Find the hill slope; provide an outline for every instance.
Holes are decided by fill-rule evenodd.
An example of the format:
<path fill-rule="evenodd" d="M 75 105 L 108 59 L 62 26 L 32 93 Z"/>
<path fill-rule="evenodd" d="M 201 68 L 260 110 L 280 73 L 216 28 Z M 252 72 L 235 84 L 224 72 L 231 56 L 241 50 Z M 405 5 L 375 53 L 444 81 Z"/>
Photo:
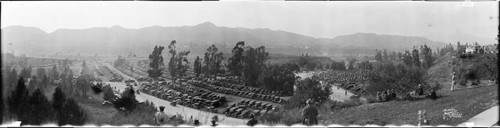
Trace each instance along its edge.
<path fill-rule="evenodd" d="M 144 56 L 150 53 L 152 49 L 155 45 L 168 45 L 172 40 L 176 40 L 179 50 L 191 50 L 191 54 L 202 55 L 208 46 L 212 44 L 216 44 L 220 51 L 229 53 L 237 41 L 245 41 L 247 45 L 256 47 L 264 45 L 269 52 L 282 54 L 299 55 L 305 53 L 316 56 L 330 56 L 338 54 L 358 54 L 373 55 L 375 49 L 383 49 L 396 50 L 411 49 L 413 45 L 427 44 L 432 48 L 446 44 L 429 40 L 422 37 L 413 37 L 394 35 L 379 35 L 367 33 L 359 33 L 348 35 L 339 36 L 332 39 L 320 39 L 280 30 L 262 29 L 234 28 L 216 26 L 208 21 L 194 26 L 166 27 L 158 26 L 154 26 L 137 29 L 130 29 L 119 26 L 105 27 L 97 27 L 85 29 L 59 29 L 51 33 L 47 33 L 37 28 L 15 26 L 7 27 L 2 29 L 2 45 L 11 44 L 7 49 L 30 55 L 35 55 L 46 54 L 53 55 L 57 53 L 90 55 L 99 54 L 108 54 L 113 56 L 127 54 L 131 52 Z"/>

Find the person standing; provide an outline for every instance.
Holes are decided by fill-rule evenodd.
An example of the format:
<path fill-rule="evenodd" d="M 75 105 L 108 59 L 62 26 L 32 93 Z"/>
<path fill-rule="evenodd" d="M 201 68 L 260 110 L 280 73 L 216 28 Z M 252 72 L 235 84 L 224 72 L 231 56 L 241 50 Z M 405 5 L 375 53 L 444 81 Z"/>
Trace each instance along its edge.
<path fill-rule="evenodd" d="M 455 71 L 454 73 L 453 71 L 452 78 L 451 91 L 455 90 L 454 89 L 455 83 L 456 85 L 456 78 L 457 80 L 456 75 Z"/>
<path fill-rule="evenodd" d="M 318 110 L 315 106 L 314 108 L 313 101 L 310 99 L 309 99 L 306 101 L 307 105 L 303 110 L 302 113 L 304 117 L 303 122 L 303 124 L 308 125 L 317 125 L 318 123 L 317 117 L 318 113 Z"/>
<path fill-rule="evenodd" d="M 162 125 L 166 122 L 168 118 L 166 114 L 164 112 L 165 107 L 164 106 L 160 106 L 159 109 L 160 111 L 156 113 L 155 112 L 154 120 L 157 125 Z"/>

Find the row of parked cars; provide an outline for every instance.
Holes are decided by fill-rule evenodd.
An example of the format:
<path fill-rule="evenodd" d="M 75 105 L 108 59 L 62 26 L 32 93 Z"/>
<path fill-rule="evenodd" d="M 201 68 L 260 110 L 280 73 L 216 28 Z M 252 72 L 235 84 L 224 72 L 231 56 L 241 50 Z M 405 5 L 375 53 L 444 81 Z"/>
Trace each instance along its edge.
<path fill-rule="evenodd" d="M 215 108 L 219 107 L 223 105 L 225 101 L 225 97 L 223 97 L 216 95 L 212 93 L 206 92 L 201 93 L 201 92 L 190 91 L 187 89 L 181 89 L 181 87 L 168 88 L 161 87 L 160 84 L 145 84 L 143 89 L 142 91 L 150 94 L 161 99 L 166 100 L 171 102 L 171 105 L 175 106 L 178 104 L 189 107 L 202 110 L 213 112 L 217 113 L 217 110 Z M 175 86 L 170 83 L 168 83 L 171 87 Z"/>
<path fill-rule="evenodd" d="M 243 104 L 237 103 L 238 104 L 234 104 L 227 108 L 223 113 L 224 114 L 230 117 L 241 118 L 250 118 L 250 115 L 259 116 L 265 114 L 269 114 L 274 113 L 277 111 L 274 109 L 258 109 L 250 108 L 247 106 Z"/>
<path fill-rule="evenodd" d="M 192 85 L 210 90 L 215 92 L 227 94 L 234 95 L 247 98 L 261 100 L 273 102 L 277 103 L 281 103 L 285 101 L 284 99 L 279 96 L 273 95 L 268 95 L 257 93 L 250 91 L 244 91 L 237 89 L 230 88 L 221 86 L 217 86 L 213 84 L 209 84 L 212 82 L 208 82 L 196 80 L 188 80 L 187 84 L 188 83 Z"/>

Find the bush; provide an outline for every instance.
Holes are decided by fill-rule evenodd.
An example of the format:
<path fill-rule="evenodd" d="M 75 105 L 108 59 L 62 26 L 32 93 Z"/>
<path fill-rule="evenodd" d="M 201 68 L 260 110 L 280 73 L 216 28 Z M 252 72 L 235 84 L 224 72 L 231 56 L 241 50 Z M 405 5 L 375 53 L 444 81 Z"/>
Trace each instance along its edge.
<path fill-rule="evenodd" d="M 62 107 L 66 99 L 66 97 L 61 88 L 60 87 L 56 87 L 55 90 L 54 94 L 53 92 L 52 105 L 53 109 L 57 111 L 61 110 Z"/>
<path fill-rule="evenodd" d="M 112 101 L 116 97 L 110 85 L 105 85 L 107 86 L 103 87 L 103 99 L 106 101 Z"/>
<path fill-rule="evenodd" d="M 406 93 L 412 91 L 416 89 L 418 84 L 422 84 L 426 89 L 428 85 L 424 79 L 425 71 L 422 67 L 408 66 L 401 64 L 394 66 L 394 63 L 384 63 L 376 67 L 374 71 L 369 76 L 368 81 L 368 85 L 366 88 L 366 90 L 369 95 L 376 95 L 376 91 L 383 91 L 391 89 L 395 89 L 397 91 L 402 93 Z"/>
<path fill-rule="evenodd" d="M 307 78 L 304 80 L 299 80 L 297 84 L 297 87 L 295 95 L 293 95 L 289 101 L 285 103 L 284 108 L 288 109 L 295 108 L 300 108 L 305 106 L 308 99 L 314 99 L 312 100 L 318 103 L 323 103 L 323 102 L 328 100 L 330 95 L 331 95 L 331 86 L 329 85 L 322 86 L 316 78 Z"/>
<path fill-rule="evenodd" d="M 28 109 L 29 104 L 28 101 L 29 97 L 29 93 L 25 85 L 24 79 L 21 77 L 20 79 L 19 77 L 15 91 L 14 89 L 9 97 L 8 96 L 7 102 L 8 112 L 13 115 L 13 116 L 22 119 L 26 117 L 24 116 L 29 116 L 29 111 L 28 113 L 29 107 Z"/>
<path fill-rule="evenodd" d="M 103 88 L 102 83 L 98 83 L 93 85 L 92 84 L 91 88 L 95 94 L 98 94 L 102 92 L 103 90 Z"/>
<path fill-rule="evenodd" d="M 135 98 L 135 92 L 132 87 L 128 87 L 122 94 L 120 98 L 114 101 L 113 102 L 115 108 L 119 110 L 121 110 L 121 108 L 123 108 L 127 111 L 133 111 L 136 107 L 138 102 Z"/>
<path fill-rule="evenodd" d="M 71 99 L 67 99 L 65 103 L 63 105 L 61 110 L 58 114 L 57 119 L 58 117 L 58 125 L 82 125 L 87 121 L 87 117 L 86 113 L 82 110 L 76 101 L 70 98 Z"/>
<path fill-rule="evenodd" d="M 46 97 L 44 95 L 40 89 L 36 89 L 31 96 L 29 100 L 29 116 L 26 117 L 29 117 L 25 120 L 23 120 L 23 124 L 37 125 L 41 125 L 42 123 L 46 123 L 50 121 L 54 115 L 52 111 L 53 111 L 50 103 Z"/>

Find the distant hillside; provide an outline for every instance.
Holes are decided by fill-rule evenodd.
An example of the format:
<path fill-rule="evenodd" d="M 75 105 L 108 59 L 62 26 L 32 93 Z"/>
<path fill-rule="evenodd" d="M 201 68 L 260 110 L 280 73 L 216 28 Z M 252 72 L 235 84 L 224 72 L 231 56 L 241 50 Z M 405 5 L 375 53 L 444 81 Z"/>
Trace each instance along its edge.
<path fill-rule="evenodd" d="M 6 42 L 14 44 L 8 49 L 14 49 L 20 52 L 30 54 L 65 52 L 74 54 L 78 53 L 119 54 L 126 54 L 131 51 L 137 53 L 149 53 L 154 45 L 168 45 L 171 40 L 177 40 L 179 49 L 191 49 L 196 55 L 196 52 L 203 51 L 211 44 L 216 44 L 220 46 L 220 49 L 229 50 L 239 41 L 245 41 L 247 45 L 257 47 L 263 44 L 271 52 L 293 54 L 301 54 L 298 52 L 317 52 L 322 43 L 317 39 L 310 37 L 283 31 L 279 31 L 267 29 L 256 29 L 236 28 L 218 27 L 211 23 L 207 22 L 194 26 L 170 27 L 165 27 L 155 26 L 138 29 L 129 29 L 118 26 L 114 26 L 109 28 L 100 27 L 85 29 L 59 29 L 51 33 L 46 33 L 37 28 L 16 26 L 8 27 L 2 29 L 2 42 Z"/>
<path fill-rule="evenodd" d="M 425 44 L 434 49 L 437 47 L 441 47 L 445 45 L 445 43 L 430 40 L 426 38 L 422 37 L 403 36 L 395 35 L 379 35 L 371 33 L 358 33 L 354 34 L 338 36 L 332 39 L 320 39 L 330 45 L 337 45 L 341 47 L 337 50 L 350 51 L 369 52 L 363 50 L 376 49 L 380 49 L 397 50 L 397 51 L 413 49 L 413 46 L 419 46 Z M 374 53 L 374 50 L 369 51 Z"/>
<path fill-rule="evenodd" d="M 113 56 L 122 55 L 127 55 L 131 52 L 143 57 L 151 53 L 152 49 L 155 45 L 167 46 L 172 40 L 176 40 L 178 50 L 190 50 L 192 56 L 202 55 L 211 44 L 216 44 L 220 51 L 226 53 L 230 53 L 236 42 L 244 40 L 246 45 L 256 47 L 263 45 L 269 53 L 277 54 L 300 55 L 306 53 L 312 56 L 324 56 L 353 55 L 373 55 L 375 49 L 404 50 L 413 48 L 411 46 L 426 44 L 433 48 L 444 46 L 444 43 L 434 41 L 421 37 L 413 37 L 393 35 L 379 35 L 367 33 L 359 33 L 348 35 L 339 36 L 331 39 L 321 39 L 279 30 L 220 27 L 208 22 L 193 26 L 169 27 L 154 26 L 137 29 L 128 29 L 120 26 L 106 27 L 99 27 L 84 29 L 59 29 L 51 33 L 47 33 L 37 28 L 31 27 L 11 26 L 2 29 L 2 46 L 9 51 L 13 50 L 19 53 L 30 55 L 53 55 L 58 54 L 59 56 L 67 54 L 75 55 L 79 54 L 92 56 L 97 55 L 109 55 Z"/>

